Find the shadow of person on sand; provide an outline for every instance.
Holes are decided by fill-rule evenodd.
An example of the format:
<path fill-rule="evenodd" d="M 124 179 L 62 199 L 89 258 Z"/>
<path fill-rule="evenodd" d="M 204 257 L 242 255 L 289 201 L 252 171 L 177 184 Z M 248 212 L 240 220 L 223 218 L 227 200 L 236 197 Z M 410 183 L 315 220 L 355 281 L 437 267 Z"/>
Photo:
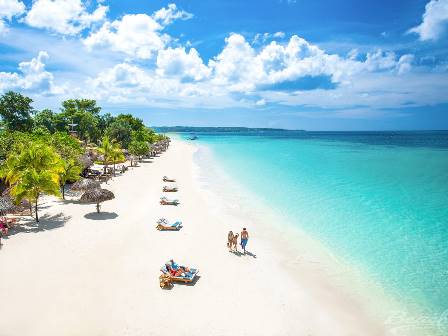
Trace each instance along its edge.
<path fill-rule="evenodd" d="M 250 252 L 246 250 L 245 255 L 252 256 L 250 257 L 257 258 L 257 256 L 251 252 Z"/>
<path fill-rule="evenodd" d="M 232 250 L 228 251 L 236 256 L 240 257 L 243 256 L 243 253 L 239 251 L 235 251 Z"/>
<path fill-rule="evenodd" d="M 66 216 L 62 213 L 54 215 L 44 215 L 39 218 L 39 222 L 35 222 L 35 219 L 31 217 L 27 218 L 21 220 L 20 224 L 16 225 L 13 225 L 9 231 L 8 236 L 11 236 L 18 233 L 34 233 L 51 230 L 62 227 L 71 217 L 70 216 Z"/>
<path fill-rule="evenodd" d="M 254 258 L 256 258 L 258 257 L 254 254 L 246 250 L 246 252 L 244 253 L 239 251 L 235 251 L 231 250 L 233 251 L 228 251 L 230 252 L 236 256 L 240 257 L 245 256 L 250 256 Z"/>
<path fill-rule="evenodd" d="M 92 212 L 87 214 L 86 214 L 83 216 L 87 219 L 94 220 L 107 220 L 114 219 L 118 217 L 118 214 L 114 212 L 99 212 L 101 213 L 96 212 Z"/>

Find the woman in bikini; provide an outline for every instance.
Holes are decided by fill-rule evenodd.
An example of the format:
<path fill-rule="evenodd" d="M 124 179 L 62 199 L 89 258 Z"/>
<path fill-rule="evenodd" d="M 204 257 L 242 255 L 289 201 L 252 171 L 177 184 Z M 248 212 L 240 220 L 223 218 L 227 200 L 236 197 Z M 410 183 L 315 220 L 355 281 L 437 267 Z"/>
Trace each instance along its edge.
<path fill-rule="evenodd" d="M 233 243 L 233 238 L 234 236 L 232 231 L 229 231 L 228 236 L 227 246 L 229 250 L 230 251 L 231 251 Z"/>

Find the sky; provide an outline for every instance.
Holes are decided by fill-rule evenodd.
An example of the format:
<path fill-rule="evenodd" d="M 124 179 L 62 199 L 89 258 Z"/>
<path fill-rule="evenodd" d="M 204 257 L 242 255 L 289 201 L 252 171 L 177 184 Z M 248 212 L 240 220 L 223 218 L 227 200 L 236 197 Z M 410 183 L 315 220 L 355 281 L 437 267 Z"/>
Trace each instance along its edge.
<path fill-rule="evenodd" d="M 59 112 L 62 100 L 74 98 L 96 99 L 104 111 L 112 114 L 131 113 L 153 126 L 231 126 L 268 127 L 313 130 L 415 130 L 448 129 L 448 0 L 363 0 L 313 0 L 196 0 L 171 2 L 150 0 L 36 0 L 32 1 L 0 0 L 0 94 L 10 90 L 17 91 L 32 98 L 35 109 L 49 108 Z"/>

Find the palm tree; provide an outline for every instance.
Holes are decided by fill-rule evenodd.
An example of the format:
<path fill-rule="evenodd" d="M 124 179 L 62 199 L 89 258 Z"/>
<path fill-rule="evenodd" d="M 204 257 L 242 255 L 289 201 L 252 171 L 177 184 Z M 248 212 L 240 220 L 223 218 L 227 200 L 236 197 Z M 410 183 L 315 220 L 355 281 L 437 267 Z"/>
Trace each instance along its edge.
<path fill-rule="evenodd" d="M 104 172 L 106 172 L 108 167 L 108 162 L 111 160 L 114 144 L 107 135 L 105 136 L 104 136 L 101 142 L 101 146 L 97 150 L 103 155 L 104 159 Z"/>
<path fill-rule="evenodd" d="M 129 152 L 134 156 L 138 158 L 146 154 L 150 151 L 150 147 L 148 143 L 144 141 L 140 141 L 134 140 L 130 143 L 129 148 Z M 131 167 L 132 165 L 132 158 L 131 160 Z"/>
<path fill-rule="evenodd" d="M 60 185 L 62 193 L 62 197 L 65 201 L 65 184 L 69 181 L 76 181 L 80 178 L 81 170 L 82 172 L 82 167 L 79 162 L 73 159 L 69 159 L 67 160 L 63 160 L 62 169 L 61 168 L 60 179 Z"/>
<path fill-rule="evenodd" d="M 124 159 L 124 155 L 120 146 L 117 142 L 113 142 L 112 147 L 111 158 L 113 162 L 113 173 L 115 177 L 115 168 L 116 162 Z"/>
<path fill-rule="evenodd" d="M 38 209 L 38 204 L 39 198 L 43 193 L 51 195 L 59 196 L 60 192 L 59 188 L 60 184 L 60 175 L 63 169 L 62 167 L 63 163 L 60 157 L 53 148 L 45 144 L 36 142 L 23 146 L 15 153 L 8 156 L 2 168 L 1 174 L 11 186 L 11 194 L 17 203 L 25 199 L 34 205 L 35 215 L 36 221 L 39 222 Z"/>

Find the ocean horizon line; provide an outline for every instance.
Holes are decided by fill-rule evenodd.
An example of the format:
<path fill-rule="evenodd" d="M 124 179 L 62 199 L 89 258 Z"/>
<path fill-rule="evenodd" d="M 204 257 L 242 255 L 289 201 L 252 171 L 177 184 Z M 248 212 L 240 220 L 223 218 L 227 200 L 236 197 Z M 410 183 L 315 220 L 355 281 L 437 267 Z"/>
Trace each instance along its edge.
<path fill-rule="evenodd" d="M 172 132 L 184 133 L 187 132 L 199 132 L 216 131 L 218 130 L 223 132 L 239 130 L 244 131 L 265 131 L 288 132 L 324 133 L 397 133 L 443 133 L 448 132 L 448 129 L 397 129 L 381 130 L 377 129 L 367 130 L 317 130 L 295 129 L 280 128 L 260 127 L 234 126 L 183 126 L 179 125 L 173 126 L 155 126 L 148 126 L 159 132 L 167 133 Z"/>

